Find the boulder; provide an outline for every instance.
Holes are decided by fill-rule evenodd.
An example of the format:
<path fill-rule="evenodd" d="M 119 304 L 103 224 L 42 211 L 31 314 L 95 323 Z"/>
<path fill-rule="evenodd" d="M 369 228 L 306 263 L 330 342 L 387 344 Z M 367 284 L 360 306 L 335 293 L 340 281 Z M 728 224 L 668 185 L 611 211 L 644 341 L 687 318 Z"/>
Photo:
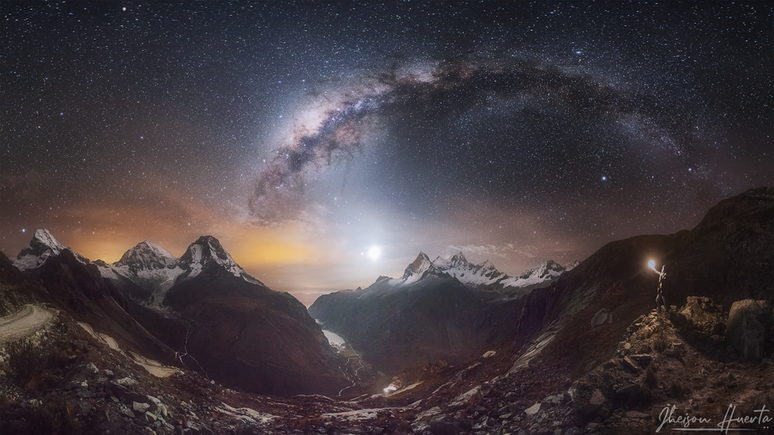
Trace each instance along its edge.
<path fill-rule="evenodd" d="M 730 311 L 726 329 L 725 340 L 726 345 L 732 347 L 743 359 L 760 360 L 764 352 L 764 347 L 769 329 L 774 321 L 774 317 L 771 306 L 767 301 L 747 299 L 733 303 Z"/>
<path fill-rule="evenodd" d="M 612 315 L 609 309 L 603 308 L 598 311 L 594 316 L 591 321 L 591 326 L 594 327 L 601 325 L 605 323 L 612 323 Z"/>

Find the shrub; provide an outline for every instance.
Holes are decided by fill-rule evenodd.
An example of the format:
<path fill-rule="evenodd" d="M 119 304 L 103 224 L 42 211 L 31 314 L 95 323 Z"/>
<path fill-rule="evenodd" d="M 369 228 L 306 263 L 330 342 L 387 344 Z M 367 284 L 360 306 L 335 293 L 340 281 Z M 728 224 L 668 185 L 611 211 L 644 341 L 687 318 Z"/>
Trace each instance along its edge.
<path fill-rule="evenodd" d="M 18 384 L 28 391 L 32 391 L 45 388 L 56 382 L 54 372 L 66 367 L 69 361 L 65 348 L 66 344 L 62 342 L 53 342 L 49 340 L 43 340 L 37 345 L 29 338 L 6 344 L 6 349 L 9 355 L 9 363 L 12 373 Z"/>

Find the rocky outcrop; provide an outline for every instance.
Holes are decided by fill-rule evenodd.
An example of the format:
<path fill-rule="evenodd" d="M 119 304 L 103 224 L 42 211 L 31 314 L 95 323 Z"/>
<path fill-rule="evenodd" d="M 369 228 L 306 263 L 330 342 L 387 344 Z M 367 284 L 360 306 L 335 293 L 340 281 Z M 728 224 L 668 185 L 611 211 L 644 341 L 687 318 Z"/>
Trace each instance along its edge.
<path fill-rule="evenodd" d="M 769 378 L 773 372 L 770 358 L 761 363 L 746 361 L 729 349 L 717 334 L 709 335 L 725 324 L 726 318 L 710 298 L 702 297 L 688 297 L 688 303 L 676 312 L 664 313 L 655 310 L 635 320 L 618 343 L 614 357 L 603 362 L 588 373 L 574 381 L 569 391 L 577 417 L 596 433 L 619 433 L 632 430 L 653 431 L 663 422 L 667 429 L 684 427 L 673 421 L 664 421 L 661 411 L 668 408 L 709 416 L 716 404 L 735 403 L 746 409 L 759 409 L 762 404 L 767 405 L 769 387 L 774 386 Z M 734 306 L 739 313 L 752 311 L 755 325 L 764 325 L 757 316 L 771 315 L 771 307 L 759 301 L 742 301 Z M 735 330 L 729 317 L 729 331 Z M 763 425 L 744 427 L 764 429 Z M 692 428 L 699 430 L 700 424 L 692 424 Z"/>
<path fill-rule="evenodd" d="M 764 349 L 771 327 L 774 322 L 774 317 L 771 306 L 767 301 L 746 299 L 733 303 L 729 314 L 725 337 L 725 343 L 734 348 L 737 353 L 744 358 L 754 360 L 759 360 L 763 357 Z"/>

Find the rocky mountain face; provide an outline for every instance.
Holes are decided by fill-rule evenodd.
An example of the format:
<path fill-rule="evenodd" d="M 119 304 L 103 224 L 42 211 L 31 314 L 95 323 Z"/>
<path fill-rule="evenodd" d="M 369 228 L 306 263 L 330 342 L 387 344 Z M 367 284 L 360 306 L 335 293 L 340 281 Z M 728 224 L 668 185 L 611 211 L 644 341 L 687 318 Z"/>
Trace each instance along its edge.
<path fill-rule="evenodd" d="M 63 307 L 75 318 L 112 337 L 128 350 L 171 365 L 187 366 L 211 378 L 252 391 L 272 394 L 333 393 L 349 383 L 339 369 L 341 361 L 303 305 L 288 294 L 274 292 L 243 271 L 213 236 L 203 236 L 190 245 L 182 257 L 176 258 L 163 248 L 146 241 L 131 249 L 116 264 L 92 263 L 63 246 L 45 230 L 39 230 L 28 247 L 23 250 L 16 263 L 27 267 L 24 273 L 46 290 L 52 301 Z"/>
<path fill-rule="evenodd" d="M 382 277 L 366 289 L 339 292 L 319 297 L 309 309 L 310 314 L 324 324 L 326 328 L 347 337 L 354 348 L 364 353 L 365 359 L 379 369 L 394 373 L 410 366 L 442 360 L 453 365 L 462 361 L 493 343 L 513 335 L 525 317 L 525 287 L 533 288 L 537 285 L 547 285 L 566 269 L 551 261 L 516 278 L 500 273 L 490 261 L 477 265 L 470 264 L 461 252 L 448 259 L 438 258 L 432 262 L 425 253 L 420 252 L 416 259 L 406 268 L 402 277 L 394 279 Z"/>

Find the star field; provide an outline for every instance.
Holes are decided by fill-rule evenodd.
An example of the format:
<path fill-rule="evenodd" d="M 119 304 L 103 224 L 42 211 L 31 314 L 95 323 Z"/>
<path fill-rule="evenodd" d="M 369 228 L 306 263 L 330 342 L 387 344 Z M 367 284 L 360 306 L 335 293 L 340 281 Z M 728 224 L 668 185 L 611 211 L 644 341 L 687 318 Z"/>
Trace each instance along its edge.
<path fill-rule="evenodd" d="M 380 274 L 398 275 L 420 249 L 434 256 L 462 251 L 473 261 L 489 260 L 511 276 L 550 258 L 563 263 L 585 258 L 607 242 L 640 234 L 669 233 L 694 226 L 710 206 L 745 189 L 774 183 L 773 6 L 768 2 L 517 2 L 222 2 L 182 3 L 27 1 L 0 3 L 0 248 L 11 258 L 27 243 L 33 229 L 44 227 L 88 258 L 115 261 L 128 248 L 147 238 L 178 255 L 201 234 L 214 234 L 241 265 L 273 288 L 292 292 L 321 291 L 368 285 Z"/>

